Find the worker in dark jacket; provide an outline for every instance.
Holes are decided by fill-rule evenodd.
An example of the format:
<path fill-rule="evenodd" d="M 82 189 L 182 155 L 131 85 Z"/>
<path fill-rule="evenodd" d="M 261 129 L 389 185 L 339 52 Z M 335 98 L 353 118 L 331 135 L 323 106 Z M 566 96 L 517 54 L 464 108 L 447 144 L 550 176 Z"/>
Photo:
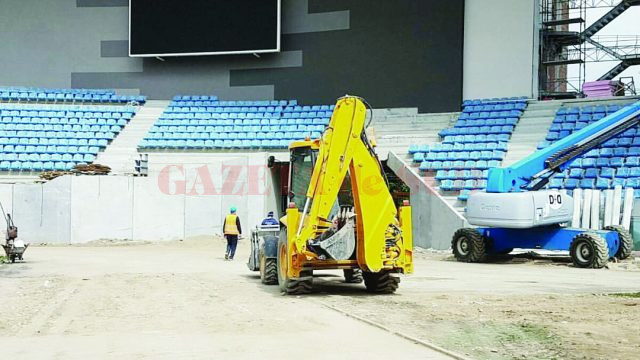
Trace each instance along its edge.
<path fill-rule="evenodd" d="M 225 260 L 233 260 L 235 253 L 237 245 L 238 240 L 238 236 L 242 233 L 241 226 L 239 218 L 236 213 L 237 209 L 234 207 L 230 207 L 230 214 L 226 216 L 223 225 L 223 229 L 224 235 L 227 241 L 227 247 L 225 255 Z"/>
<path fill-rule="evenodd" d="M 279 221 L 278 220 L 274 218 L 274 213 L 273 211 L 269 211 L 266 218 L 262 221 L 261 225 L 279 225 Z"/>

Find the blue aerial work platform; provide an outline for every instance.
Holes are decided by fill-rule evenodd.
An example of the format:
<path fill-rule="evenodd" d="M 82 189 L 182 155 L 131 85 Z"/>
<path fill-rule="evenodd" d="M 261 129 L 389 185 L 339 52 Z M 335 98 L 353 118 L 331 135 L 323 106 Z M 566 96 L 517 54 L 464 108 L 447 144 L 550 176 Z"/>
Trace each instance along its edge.
<path fill-rule="evenodd" d="M 632 243 L 630 234 L 623 227 L 611 226 L 599 231 L 569 228 L 562 226 L 571 220 L 573 212 L 573 198 L 556 190 L 543 189 L 554 175 L 563 171 L 577 158 L 594 148 L 640 123 L 640 102 L 636 102 L 557 141 L 544 149 L 539 150 L 508 167 L 489 169 L 486 192 L 472 193 L 467 202 L 466 217 L 469 223 L 481 227 L 458 229 L 451 242 L 454 254 L 459 261 L 478 262 L 486 260 L 489 255 L 510 253 L 514 248 L 558 250 L 569 250 L 573 263 L 579 267 L 601 268 L 611 258 L 624 259 L 630 255 Z"/>

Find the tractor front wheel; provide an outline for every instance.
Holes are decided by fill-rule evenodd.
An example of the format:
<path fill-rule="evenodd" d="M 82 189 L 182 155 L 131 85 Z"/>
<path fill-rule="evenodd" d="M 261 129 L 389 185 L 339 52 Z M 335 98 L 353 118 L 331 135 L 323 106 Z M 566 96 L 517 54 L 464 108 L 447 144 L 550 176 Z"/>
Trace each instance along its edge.
<path fill-rule="evenodd" d="M 265 255 L 263 250 L 260 250 L 259 257 L 259 266 L 260 276 L 262 284 L 269 285 L 275 285 L 278 283 L 277 266 L 277 262 L 275 258 L 267 258 Z"/>
<path fill-rule="evenodd" d="M 279 287 L 282 293 L 297 295 L 310 293 L 312 289 L 313 275 L 312 271 L 302 271 L 299 278 L 290 278 L 288 275 L 288 256 L 287 241 L 284 237 L 278 240 L 277 265 L 277 274 Z"/>

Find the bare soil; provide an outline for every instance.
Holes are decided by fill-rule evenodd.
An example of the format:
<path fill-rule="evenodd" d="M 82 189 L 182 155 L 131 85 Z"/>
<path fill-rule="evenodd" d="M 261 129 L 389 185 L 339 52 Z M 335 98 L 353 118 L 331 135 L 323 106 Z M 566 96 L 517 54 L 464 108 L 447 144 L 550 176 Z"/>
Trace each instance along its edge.
<path fill-rule="evenodd" d="M 424 345 L 434 344 L 472 359 L 636 359 L 640 348 L 640 262 L 634 259 L 610 264 L 609 269 L 591 270 L 573 268 L 568 262 L 507 258 L 493 264 L 464 264 L 453 261 L 447 253 L 417 252 L 415 274 L 403 278 L 398 294 L 388 296 L 373 296 L 365 292 L 363 285 L 345 284 L 340 272 L 319 272 L 314 279 L 314 293 L 301 297 L 282 296 L 275 286 L 261 286 L 258 275 L 247 270 L 248 243 L 241 240 L 234 262 L 223 261 L 224 241 L 218 237 L 166 243 L 134 243 L 106 240 L 82 246 L 32 246 L 25 254 L 25 263 L 0 265 L 0 301 L 3 311 L 0 321 L 0 348 L 13 359 L 68 358 L 299 358 L 302 350 L 305 358 L 389 358 L 401 355 L 406 358 L 444 359 L 451 358 Z"/>

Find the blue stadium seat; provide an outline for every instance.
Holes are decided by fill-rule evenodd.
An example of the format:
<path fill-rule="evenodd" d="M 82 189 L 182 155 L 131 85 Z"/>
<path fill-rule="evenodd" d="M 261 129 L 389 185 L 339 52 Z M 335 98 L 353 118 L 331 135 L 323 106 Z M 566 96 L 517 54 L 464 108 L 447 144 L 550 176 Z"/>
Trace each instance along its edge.
<path fill-rule="evenodd" d="M 640 178 L 630 178 L 625 180 L 625 187 L 631 188 L 638 189 L 640 188 Z"/>
<path fill-rule="evenodd" d="M 467 201 L 469 196 L 471 192 L 470 190 L 462 190 L 458 196 L 458 200 L 463 201 Z"/>
<path fill-rule="evenodd" d="M 570 168 L 569 176 L 570 178 L 581 179 L 584 175 L 584 170 L 580 168 L 572 168 L 571 170 Z"/>
<path fill-rule="evenodd" d="M 600 171 L 600 177 L 603 178 L 611 179 L 615 177 L 616 173 L 615 169 L 613 168 L 602 168 Z"/>
<path fill-rule="evenodd" d="M 593 178 L 585 178 L 580 181 L 579 187 L 585 189 L 593 189 L 595 186 L 595 179 Z"/>
<path fill-rule="evenodd" d="M 564 179 L 555 177 L 551 179 L 549 187 L 553 189 L 557 189 L 562 188 L 564 180 Z"/>

